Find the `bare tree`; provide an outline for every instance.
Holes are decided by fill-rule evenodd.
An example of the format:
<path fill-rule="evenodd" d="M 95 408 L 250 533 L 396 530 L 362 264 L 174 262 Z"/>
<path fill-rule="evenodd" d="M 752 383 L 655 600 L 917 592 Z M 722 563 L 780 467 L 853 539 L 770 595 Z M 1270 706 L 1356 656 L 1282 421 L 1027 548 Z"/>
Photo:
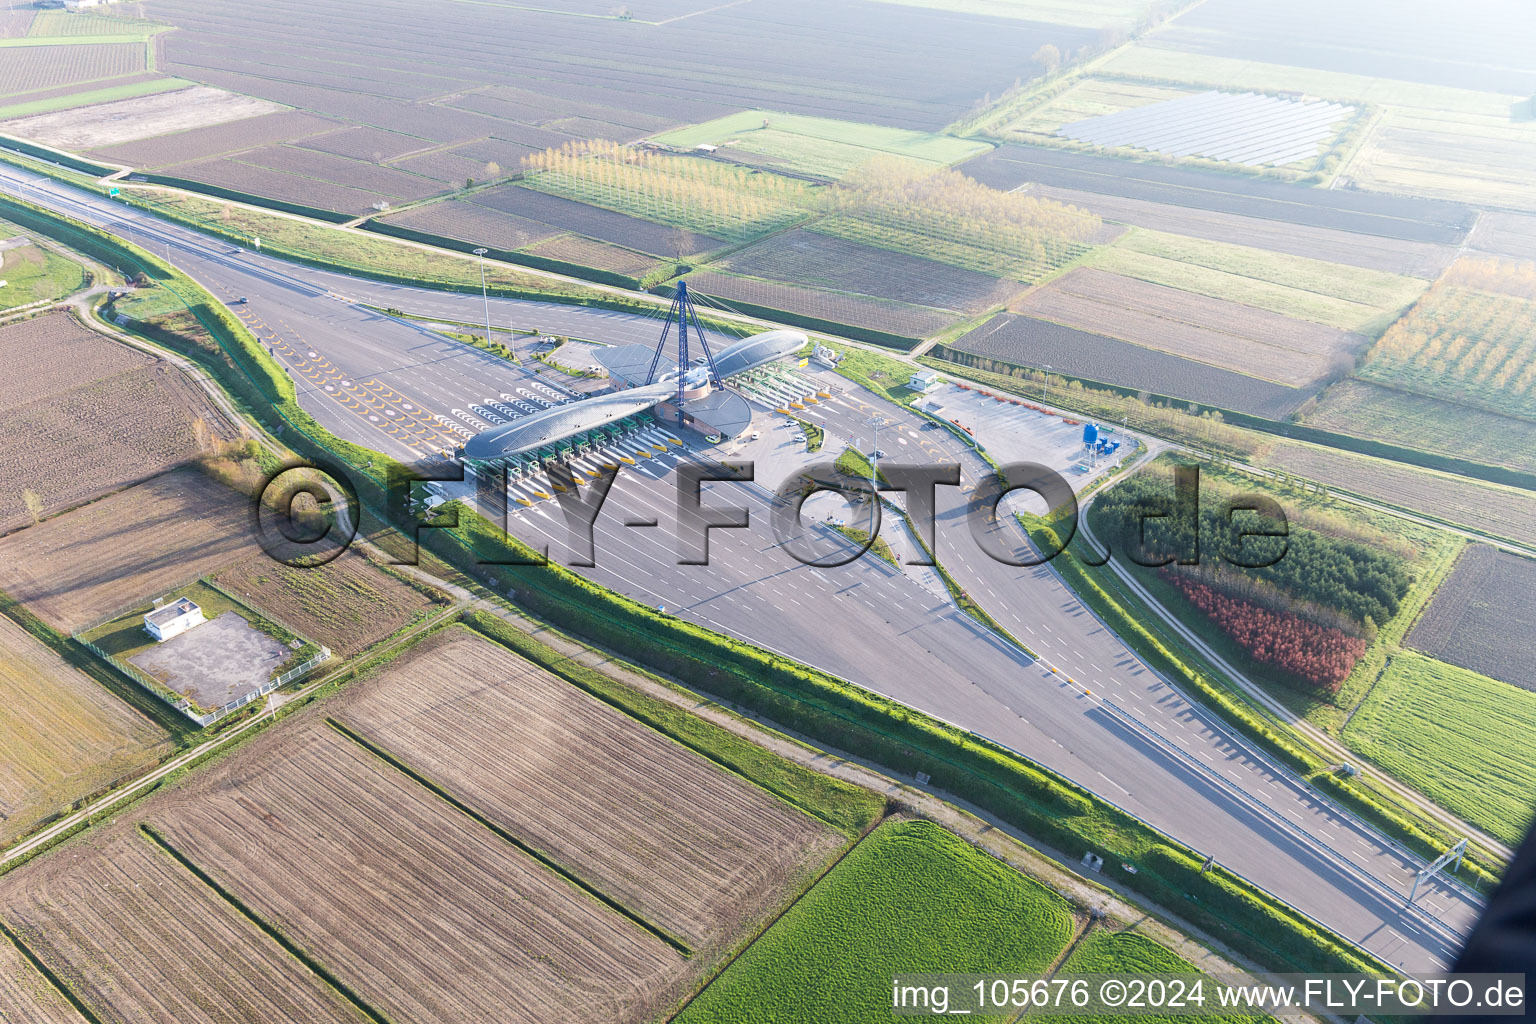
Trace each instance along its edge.
<path fill-rule="evenodd" d="M 1032 58 L 1035 62 L 1040 64 L 1048 75 L 1054 72 L 1061 62 L 1061 54 L 1059 50 L 1054 44 L 1046 43 L 1036 50 Z"/>

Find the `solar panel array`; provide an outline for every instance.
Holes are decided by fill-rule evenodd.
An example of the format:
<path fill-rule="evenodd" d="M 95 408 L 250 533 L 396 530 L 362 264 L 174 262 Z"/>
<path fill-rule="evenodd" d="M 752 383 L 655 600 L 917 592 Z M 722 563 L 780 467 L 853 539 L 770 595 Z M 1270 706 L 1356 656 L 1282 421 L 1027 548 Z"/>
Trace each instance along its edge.
<path fill-rule="evenodd" d="M 1293 100 L 1260 94 L 1210 91 L 1078 121 L 1058 128 L 1056 134 L 1102 147 L 1133 147 L 1175 156 L 1191 156 L 1254 165 L 1282 165 L 1315 158 L 1341 121 L 1353 114 L 1355 108 L 1330 102 Z"/>

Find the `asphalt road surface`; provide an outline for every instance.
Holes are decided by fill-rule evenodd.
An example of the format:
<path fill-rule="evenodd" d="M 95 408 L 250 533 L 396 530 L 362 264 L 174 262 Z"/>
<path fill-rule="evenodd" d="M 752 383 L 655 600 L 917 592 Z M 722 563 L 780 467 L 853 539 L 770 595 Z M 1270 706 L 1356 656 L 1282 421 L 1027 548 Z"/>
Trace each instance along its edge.
<path fill-rule="evenodd" d="M 577 461 L 582 474 L 621 466 L 596 527 L 596 566 L 579 570 L 604 585 L 867 686 L 1002 743 L 1051 768 L 1236 871 L 1394 965 L 1414 972 L 1447 965 L 1478 907 L 1460 888 L 1439 882 L 1424 885 L 1413 908 L 1405 902 L 1419 863 L 1225 731 L 1129 651 L 1045 566 L 1012 567 L 981 553 L 963 523 L 969 488 L 986 468 L 949 434 L 835 377 L 819 378 L 833 397 L 810 408 L 838 439 L 868 438 L 871 413 L 887 417 L 880 446 L 963 464 L 967 488 L 938 488 L 939 557 L 969 594 L 1041 657 L 1037 661 L 960 612 L 920 569 L 903 572 L 870 555 L 837 569 L 802 565 L 787 555 L 770 526 L 770 491 L 792 467 L 836 454 L 806 455 L 769 410 L 759 408 L 763 437 L 719 451 L 658 428 Z M 483 424 L 561 399 L 559 387 L 503 360 L 361 307 L 359 301 L 468 322 L 482 318 L 481 297 L 381 284 L 283 263 L 2 164 L 0 189 L 111 230 L 169 258 L 219 297 L 250 299 L 233 307 L 294 374 L 303 406 L 338 435 L 397 457 L 416 458 L 451 448 Z M 758 484 L 706 484 L 706 504 L 748 508 L 750 528 L 712 530 L 709 565 L 678 565 L 675 480 L 678 462 L 723 457 L 758 460 Z M 492 299 L 493 322 L 614 343 L 654 343 L 660 320 L 576 307 Z M 562 557 L 570 533 L 556 496 L 543 479 L 514 485 L 509 531 Z M 1110 878 L 1122 870 L 1113 850 L 1099 850 Z M 844 542 L 840 535 L 820 531 L 829 550 Z M 1019 536 L 1000 538 L 1022 552 Z"/>

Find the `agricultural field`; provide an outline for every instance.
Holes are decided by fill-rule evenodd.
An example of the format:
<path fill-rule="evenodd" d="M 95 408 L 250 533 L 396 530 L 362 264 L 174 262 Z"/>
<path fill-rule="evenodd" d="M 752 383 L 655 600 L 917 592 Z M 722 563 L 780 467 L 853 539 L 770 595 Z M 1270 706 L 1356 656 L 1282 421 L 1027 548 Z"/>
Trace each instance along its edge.
<path fill-rule="evenodd" d="M 712 271 L 699 271 L 688 275 L 690 290 L 721 300 L 723 304 L 748 303 L 770 310 L 781 310 L 912 339 L 926 338 L 955 323 L 960 318 L 951 312 L 891 301 L 874 299 Z"/>
<path fill-rule="evenodd" d="M 1322 189 L 1183 166 L 1131 162 L 1081 152 L 1007 144 L 962 165 L 960 171 L 996 189 L 1013 189 L 1027 182 L 1055 188 L 1281 222 L 1287 225 L 1312 227 L 1443 246 L 1459 245 L 1473 225 L 1475 213 L 1466 206 L 1431 200 Z"/>
<path fill-rule="evenodd" d="M 196 469 L 175 470 L 0 539 L 0 590 L 62 632 L 72 632 L 98 622 L 149 595 L 162 594 L 175 586 L 256 553 L 257 546 L 250 534 L 249 499 L 212 481 Z"/>
<path fill-rule="evenodd" d="M 1434 398 L 1505 414 L 1536 418 L 1536 293 L 1520 298 L 1520 288 L 1536 288 L 1536 276 L 1522 265 L 1488 261 L 1454 264 L 1402 319 L 1395 323 L 1369 352 L 1359 374 L 1361 378 Z"/>
<path fill-rule="evenodd" d="M 1160 6 L 1155 0 L 1033 0 L 879 0 L 884 2 L 1004 18 L 1016 18 L 1030 21 L 1074 25 L 1093 28 L 1130 30 Z"/>
<path fill-rule="evenodd" d="M 1080 267 L 1015 301 L 1010 310 L 1082 330 L 1091 330 L 1185 359 L 1197 361 L 1296 388 L 1311 386 L 1329 374 L 1343 375 L 1353 368 L 1355 351 L 1367 344 L 1362 336 L 1320 325 L 1299 322 L 1272 312 L 1093 269 Z"/>
<path fill-rule="evenodd" d="M 891 1020 L 890 978 L 896 973 L 950 972 L 975 973 L 1041 972 L 1063 951 L 1075 928 L 1069 904 L 1061 897 L 929 821 L 898 820 L 879 826 L 691 1002 L 676 1019 L 681 1024 L 727 1024 L 731 1022 L 882 1021 Z"/>
<path fill-rule="evenodd" d="M 0 100 L 13 101 L 24 94 L 64 86 L 99 84 L 103 81 L 142 73 L 146 70 L 144 42 L 84 42 L 74 45 L 4 45 L 4 60 L 0 64 Z"/>
<path fill-rule="evenodd" d="M 1366 0 L 1342 6 L 1327 0 L 1297 0 L 1282 7 L 1254 4 L 1245 0 L 1211 0 L 1175 20 L 1153 36 L 1154 46 L 1178 52 L 1178 56 L 1217 54 L 1246 60 L 1330 71 L 1348 71 L 1442 87 L 1528 95 L 1536 66 L 1522 40 L 1536 36 L 1536 13 L 1525 7 L 1492 7 L 1458 11 L 1427 0 Z M 1374 43 L 1367 54 L 1340 41 L 1368 38 Z"/>
<path fill-rule="evenodd" d="M 90 151 L 89 156 L 108 163 L 126 165 L 138 169 L 160 172 L 171 166 L 216 157 L 286 140 L 298 140 L 334 129 L 337 122 L 296 111 L 281 111 L 233 121 L 188 128 L 100 147 Z"/>
<path fill-rule="evenodd" d="M 714 158 L 773 170 L 788 171 L 839 180 L 867 161 L 883 155 L 894 155 L 934 169 L 973 157 L 991 148 L 987 143 L 944 135 L 753 109 L 655 136 L 648 141 L 683 151 L 705 144 L 721 147 Z"/>
<path fill-rule="evenodd" d="M 1310 168 L 1339 135 L 1344 124 L 1356 114 L 1355 108 L 1320 100 L 1304 100 L 1212 90 L 1065 123 L 1055 133 L 1061 137 L 1110 151 L 1137 150 L 1175 158 L 1196 157 L 1243 165 Z"/>
<path fill-rule="evenodd" d="M 445 186 L 499 177 L 484 171 L 492 162 L 508 173 L 528 153 L 590 140 L 633 142 L 660 132 L 766 107 L 794 120 L 788 130 L 757 140 L 763 159 L 811 159 L 827 171 L 855 162 L 890 129 L 931 137 L 927 149 L 945 161 L 973 153 L 977 145 L 934 134 L 1039 63 L 1022 57 L 1049 44 L 1067 54 L 1096 39 L 1100 22 L 1120 23 L 1133 3 L 1078 0 L 1069 24 L 993 16 L 986 10 L 891 5 L 882 12 L 882 44 L 851 46 L 864 22 L 851 10 L 794 0 L 769 11 L 693 3 L 631 5 L 621 17 L 611 5 L 591 4 L 586 18 L 526 5 L 439 8 L 392 0 L 363 9 L 340 0 L 302 7 L 151 0 L 142 9 L 149 21 L 176 27 L 156 37 L 155 72 L 148 71 L 145 22 L 89 19 L 122 27 L 121 34 L 68 36 L 57 45 L 9 46 L 0 82 L 0 116 L 43 114 L 193 84 L 320 118 L 331 128 L 355 127 L 427 140 L 434 153 L 373 158 L 391 146 L 335 154 L 385 163 Z M 367 210 L 355 194 L 318 187 L 307 204 L 290 176 L 229 167 L 214 139 L 164 137 L 166 130 L 99 157 L 149 169 L 179 165 L 175 174 L 270 198 L 348 212 Z M 862 125 L 861 137 L 849 146 L 814 139 L 815 121 Z M 311 134 L 296 121 L 285 131 L 272 121 L 247 146 L 296 142 Z M 658 52 L 644 8 L 668 23 L 670 46 Z M 88 24 L 83 15 L 39 22 L 49 32 Z"/>
<path fill-rule="evenodd" d="M 112 102 L 187 88 L 192 83 L 147 72 L 110 79 L 107 84 L 81 90 L 68 87 L 41 90 L 7 97 L 0 105 L 0 120 L 27 117 L 76 106 L 85 106 Z"/>
<path fill-rule="evenodd" d="M 1054 95 L 1022 112 L 1019 116 L 997 130 L 997 135 L 1009 140 L 1035 144 L 1059 142 L 1058 130 L 1068 124 L 1091 118 L 1141 108 L 1149 105 L 1190 95 L 1191 90 L 1157 84 L 1085 75 Z"/>
<path fill-rule="evenodd" d="M 1506 115 L 1478 115 L 1395 107 L 1385 111 L 1345 171 L 1358 186 L 1385 192 L 1432 197 L 1461 202 L 1469 201 L 1527 210 L 1536 210 L 1532 193 L 1536 186 L 1536 171 L 1528 157 L 1536 145 L 1536 121 L 1513 121 Z"/>
<path fill-rule="evenodd" d="M 1022 289 L 1021 285 L 976 272 L 804 230 L 781 234 L 736 252 L 714 265 L 723 271 L 834 291 L 854 293 L 975 315 L 1007 302 Z"/>
<path fill-rule="evenodd" d="M 261 612 L 276 617 L 301 634 L 328 648 L 344 658 L 399 630 L 443 604 L 443 597 L 430 595 L 425 590 L 379 568 L 361 554 L 350 551 L 319 567 L 293 567 L 261 553 L 213 575 L 214 582 Z"/>
<path fill-rule="evenodd" d="M 290 146 L 274 145 L 242 152 L 232 159 L 237 162 L 299 176 L 308 179 L 359 188 L 378 193 L 397 201 L 409 201 L 423 198 L 445 191 L 442 181 L 371 163 Z M 176 167 L 170 167 L 166 173 L 177 174 Z"/>
<path fill-rule="evenodd" d="M 1437 277 L 1455 256 L 1456 249 L 1430 243 L 1387 238 L 1327 228 L 1285 223 L 1279 220 L 1210 211 L 1168 203 L 1117 197 L 1088 191 L 1047 186 L 1031 186 L 1030 194 L 1091 210 L 1107 220 L 1133 225 L 1167 235 L 1178 235 L 1396 275 L 1426 279 Z"/>
<path fill-rule="evenodd" d="M 1184 83 L 1190 86 L 1305 94 L 1350 103 L 1373 103 L 1380 112 L 1362 145 L 1337 169 L 1344 178 L 1363 187 L 1403 195 L 1533 210 L 1531 169 L 1523 156 L 1536 138 L 1536 124 L 1512 116 L 1514 105 L 1529 98 L 1536 72 L 1527 54 L 1511 54 L 1509 63 L 1486 52 L 1494 40 L 1506 46 L 1519 30 L 1510 23 L 1491 28 L 1478 22 L 1483 10 L 1436 33 L 1427 26 L 1446 17 L 1448 10 L 1417 2 L 1411 22 L 1381 4 L 1335 7 L 1307 23 L 1309 33 L 1326 32 L 1321 26 L 1340 19 L 1375 22 L 1366 34 L 1376 42 L 1368 56 L 1345 46 L 1304 44 L 1283 36 L 1277 25 L 1320 5 L 1314 0 L 1277 11 L 1236 24 L 1229 1 L 1223 29 L 1196 27 L 1218 11 L 1207 5 L 1140 42 L 1117 52 L 1097 70 L 1106 74 Z M 1432 54 L 1395 54 L 1395 47 L 1420 45 L 1429 38 L 1445 46 Z M 1473 46 L 1479 55 L 1467 60 L 1444 60 L 1451 51 Z M 1332 39 L 1363 38 L 1342 30 L 1328 35 Z M 1252 30 L 1267 34 L 1265 39 L 1242 38 Z"/>
<path fill-rule="evenodd" d="M 1461 817 L 1507 843 L 1518 843 L 1531 819 L 1536 782 L 1536 694 L 1407 650 L 1396 654 L 1344 730 L 1343 738 L 1351 748 Z"/>
<path fill-rule="evenodd" d="M 0 617 L 0 751 L 0 844 L 9 843 L 37 821 L 119 779 L 154 764 L 168 749 L 164 731 L 89 679 L 5 617 Z"/>
<path fill-rule="evenodd" d="M 734 242 L 743 242 L 786 227 L 807 217 L 808 187 L 799 180 L 776 174 L 766 174 L 719 162 L 634 149 L 611 142 L 595 141 L 536 154 L 523 160 L 524 186 L 650 221 Z"/>
<path fill-rule="evenodd" d="M 98 1019 L 209 1022 L 236 1020 L 296 1020 L 350 1024 L 359 1019 L 344 998 L 152 841 L 125 824 L 76 840 L 68 849 L 0 882 L 0 916 L 34 955 L 44 962 Z M 10 944 L 0 942 L 0 956 Z"/>
<path fill-rule="evenodd" d="M 178 854 L 328 968 L 375 1013 L 392 1020 L 475 1021 L 555 1021 L 644 1019 L 675 996 L 688 971 L 688 962 L 666 942 L 571 884 L 535 858 L 315 717 L 257 739 L 239 757 L 192 781 L 178 802 L 163 801 L 148 812 L 149 824 Z"/>
<path fill-rule="evenodd" d="M 1095 926 L 1084 935 L 1058 970 L 1059 977 L 1080 974 L 1186 974 L 1195 972 L 1193 965 L 1168 949 L 1143 935 L 1131 930 L 1111 932 Z M 1052 1015 L 1065 1024 L 1127 1024 L 1133 1020 L 1156 1024 L 1176 1024 L 1189 1018 L 1183 1015 L 1139 1013 L 1135 1015 L 1101 1015 L 1090 1017 Z M 1202 1019 L 1230 1024 L 1270 1019 L 1236 1015 L 1201 1014 Z"/>
<path fill-rule="evenodd" d="M 1477 226 L 1469 237 L 1469 245 L 1478 250 L 1492 255 L 1521 260 L 1536 260 L 1536 216 L 1490 211 L 1482 211 L 1479 216 Z"/>
<path fill-rule="evenodd" d="M 233 432 L 203 394 L 173 366 L 82 326 L 68 314 L 58 313 L 0 327 L 0 353 L 14 380 L 0 399 L 0 530 L 13 529 L 137 480 L 144 479 L 196 456 L 213 439 Z"/>
<path fill-rule="evenodd" d="M 1536 630 L 1536 610 L 1528 598 L 1536 584 L 1536 563 L 1485 544 L 1469 545 L 1461 555 L 1452 574 L 1443 582 L 1407 637 L 1404 643 L 1438 659 L 1536 693 L 1536 678 L 1532 678 L 1527 642 Z"/>
<path fill-rule="evenodd" d="M 461 199 L 418 206 L 384 218 L 382 223 L 504 250 L 522 249 L 563 234 L 559 227 Z"/>
<path fill-rule="evenodd" d="M 843 186 L 828 192 L 824 205 L 828 215 L 812 225 L 816 231 L 997 277 L 1031 283 L 1059 270 L 1085 254 L 1103 230 L 1099 217 L 1087 211 L 1027 195 L 998 191 L 951 169 L 927 170 L 888 156 L 864 165 Z"/>
<path fill-rule="evenodd" d="M 1127 231 L 1114 244 L 1101 248 L 1085 260 L 1087 266 L 1217 299 L 1228 300 L 1296 319 L 1372 336 L 1380 333 L 1426 289 L 1421 279 L 1187 236 L 1172 235 L 1138 228 Z"/>
<path fill-rule="evenodd" d="M 598 891 L 699 952 L 721 948 L 742 921 L 753 920 L 769 909 L 776 896 L 841 845 L 841 838 L 825 826 L 764 792 L 721 772 L 717 767 L 503 648 L 472 633 L 441 633 L 384 671 L 356 700 L 345 700 L 331 712 L 344 726 L 468 805 L 471 809 L 556 862 Z M 464 735 L 466 722 L 495 724 L 477 739 Z"/>
<path fill-rule="evenodd" d="M 1536 547 L 1536 505 L 1528 491 L 1485 483 L 1463 477 L 1404 465 L 1398 462 L 1352 454 L 1335 449 L 1280 442 L 1261 461 L 1265 467 L 1313 480 L 1328 486 L 1497 537 Z"/>
<path fill-rule="evenodd" d="M 59 992 L 21 954 L 10 942 L 0 939 L 0 1006 L 5 1006 L 14 1017 L 23 1024 L 89 1024 Z"/>
<path fill-rule="evenodd" d="M 296 173 L 248 164 L 234 159 L 222 158 L 160 167 L 157 172 L 220 187 L 231 191 L 258 195 L 279 201 L 337 213 L 358 216 L 367 214 L 381 202 L 387 203 L 400 197 L 311 178 Z"/>
<path fill-rule="evenodd" d="M 1350 377 L 1333 385 L 1321 395 L 1317 406 L 1303 412 L 1300 422 L 1357 436 L 1399 444 L 1410 438 L 1413 445 L 1429 452 L 1536 473 L 1536 423 L 1389 387 Z"/>
<path fill-rule="evenodd" d="M 83 270 L 80 265 L 47 247 L 38 244 L 12 224 L 0 220 L 0 279 L 6 283 L 0 289 L 0 312 L 31 304 L 65 297 L 82 288 L 85 283 Z"/>
<path fill-rule="evenodd" d="M 955 349 L 1038 369 L 1050 364 L 1057 373 L 1224 409 L 1232 409 L 1272 419 L 1286 419 L 1312 395 L 1311 391 L 1286 386 L 1098 334 L 1026 316 L 1004 312 L 954 341 Z"/>
<path fill-rule="evenodd" d="M 87 105 L 7 121 L 0 125 L 1 132 L 69 151 L 102 150 L 125 142 L 248 119 L 284 110 L 277 104 L 208 87 L 192 86 L 148 96 Z"/>
<path fill-rule="evenodd" d="M 536 242 L 521 249 L 527 254 L 621 274 L 638 279 L 664 265 L 654 257 L 625 248 L 589 239 L 577 234 L 562 234 Z"/>
<path fill-rule="evenodd" d="M 548 225 L 552 233 L 571 231 L 599 241 L 666 258 L 686 257 L 720 248 L 726 244 L 722 238 L 697 233 L 517 185 L 507 185 L 474 194 L 469 201 L 477 205 Z"/>

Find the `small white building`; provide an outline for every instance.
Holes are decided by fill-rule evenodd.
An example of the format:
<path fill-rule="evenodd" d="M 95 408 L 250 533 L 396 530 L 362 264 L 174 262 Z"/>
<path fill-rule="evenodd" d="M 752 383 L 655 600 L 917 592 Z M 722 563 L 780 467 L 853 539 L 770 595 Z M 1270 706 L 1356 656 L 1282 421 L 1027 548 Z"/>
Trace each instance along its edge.
<path fill-rule="evenodd" d="M 164 642 L 204 622 L 205 618 L 200 607 L 189 599 L 181 596 L 173 601 L 152 611 L 144 616 L 146 630 L 159 642 Z"/>
<path fill-rule="evenodd" d="M 915 391 L 925 393 L 935 386 L 938 381 L 938 373 L 931 369 L 924 368 L 913 372 L 908 383 L 908 388 Z"/>

